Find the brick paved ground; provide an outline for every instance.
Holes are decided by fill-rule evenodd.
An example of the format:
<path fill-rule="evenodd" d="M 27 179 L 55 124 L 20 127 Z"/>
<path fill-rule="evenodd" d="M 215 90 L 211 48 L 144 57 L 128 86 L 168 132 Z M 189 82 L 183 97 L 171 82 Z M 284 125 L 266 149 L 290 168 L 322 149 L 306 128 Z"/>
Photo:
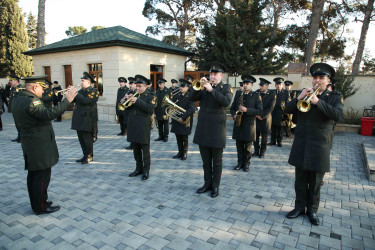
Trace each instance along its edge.
<path fill-rule="evenodd" d="M 154 142 L 158 132 L 152 129 L 151 144 L 152 167 L 149 180 L 142 182 L 141 177 L 129 178 L 128 174 L 134 170 L 135 164 L 132 152 L 122 149 L 128 144 L 125 138 L 117 136 L 119 125 L 99 121 L 99 140 L 94 146 L 94 162 L 86 166 L 74 163 L 82 154 L 75 131 L 70 129 L 71 119 L 54 125 L 61 160 L 53 169 L 49 192 L 50 200 L 61 206 L 61 210 L 49 215 L 35 216 L 31 211 L 26 186 L 26 174 L 20 145 L 9 141 L 17 136 L 10 113 L 3 114 L 4 129 L 0 134 L 1 159 L 0 166 L 0 249 L 124 249 L 249 249 L 253 248 L 272 249 L 310 249 L 314 248 L 359 249 L 375 249 L 375 185 L 367 180 L 364 170 L 364 162 L 361 144 L 362 136 L 352 133 L 336 133 L 331 156 L 331 172 L 325 176 L 321 196 L 321 206 L 319 212 L 322 226 L 312 226 L 304 216 L 294 220 L 287 220 L 284 215 L 293 208 L 295 195 L 293 186 L 294 170 L 287 162 L 291 144 L 290 140 L 285 140 L 284 147 L 269 147 L 265 160 L 253 159 L 249 173 L 231 170 L 236 162 L 235 142 L 230 138 L 233 122 L 228 121 L 227 144 L 224 154 L 223 174 L 219 197 L 212 199 L 208 193 L 199 195 L 194 191 L 204 183 L 198 146 L 190 142 L 187 162 L 170 158 L 176 153 L 176 141 L 172 133 L 168 143 Z"/>

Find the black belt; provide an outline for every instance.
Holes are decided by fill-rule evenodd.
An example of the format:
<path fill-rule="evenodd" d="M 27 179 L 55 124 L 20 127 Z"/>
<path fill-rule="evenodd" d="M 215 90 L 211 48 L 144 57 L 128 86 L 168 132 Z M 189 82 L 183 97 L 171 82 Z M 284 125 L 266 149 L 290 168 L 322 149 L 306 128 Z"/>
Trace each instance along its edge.
<path fill-rule="evenodd" d="M 306 121 L 298 121 L 297 125 L 300 126 L 312 127 L 317 128 L 333 128 L 333 124 L 332 122 L 326 123 L 319 123 L 315 121 L 312 121 L 308 120 Z"/>

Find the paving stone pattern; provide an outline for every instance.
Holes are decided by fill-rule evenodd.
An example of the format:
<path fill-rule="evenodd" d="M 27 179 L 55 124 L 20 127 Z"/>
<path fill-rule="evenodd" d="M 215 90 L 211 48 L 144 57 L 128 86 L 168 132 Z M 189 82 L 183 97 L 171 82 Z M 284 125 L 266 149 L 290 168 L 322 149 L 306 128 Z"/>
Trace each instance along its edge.
<path fill-rule="evenodd" d="M 49 215 L 36 216 L 32 212 L 29 204 L 21 145 L 10 141 L 16 137 L 16 131 L 12 117 L 8 112 L 2 115 L 4 128 L 0 135 L 0 146 L 2 150 L 0 164 L 0 249 L 192 249 L 313 249 L 375 249 L 375 184 L 368 181 L 365 174 L 362 144 L 363 137 L 357 134 L 340 132 L 336 133 L 331 154 L 331 172 L 324 177 L 319 213 L 322 223 L 320 227 L 312 226 L 305 215 L 291 221 L 285 218 L 286 213 L 293 208 L 295 196 L 294 187 L 294 168 L 287 163 L 292 141 L 286 138 L 283 147 L 269 147 L 265 159 L 253 158 L 248 173 L 233 170 L 236 160 L 235 142 L 231 138 L 233 121 L 227 121 L 227 144 L 223 157 L 223 171 L 219 197 L 212 199 L 208 193 L 198 195 L 195 190 L 203 185 L 202 163 L 197 145 L 192 143 L 193 134 L 190 138 L 188 161 L 172 159 L 177 147 L 174 134 L 170 134 L 168 143 L 154 141 L 157 137 L 157 130 L 153 129 L 151 135 L 151 171 L 149 180 L 143 182 L 140 176 L 131 178 L 127 175 L 135 169 L 133 153 L 124 149 L 128 144 L 125 137 L 115 136 L 119 131 L 119 125 L 106 122 L 99 122 L 99 139 L 94 145 L 94 162 L 84 166 L 74 162 L 83 155 L 75 131 L 70 129 L 72 120 L 64 120 L 60 123 L 53 123 L 61 161 L 53 168 L 48 198 L 61 207 L 60 211 Z"/>

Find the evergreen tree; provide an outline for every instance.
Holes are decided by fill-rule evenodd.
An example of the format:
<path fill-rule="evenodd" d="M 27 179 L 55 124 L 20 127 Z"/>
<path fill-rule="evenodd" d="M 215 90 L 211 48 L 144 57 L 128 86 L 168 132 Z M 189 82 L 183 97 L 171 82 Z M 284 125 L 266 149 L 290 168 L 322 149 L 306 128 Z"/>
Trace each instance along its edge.
<path fill-rule="evenodd" d="M 36 48 L 37 32 L 37 21 L 34 15 L 30 12 L 27 17 L 27 22 L 26 27 L 29 40 L 29 46 L 28 44 L 29 49 L 33 49 Z"/>
<path fill-rule="evenodd" d="M 345 99 L 353 95 L 358 91 L 359 87 L 355 87 L 353 83 L 354 83 L 354 76 L 352 75 L 348 75 L 343 64 L 340 64 L 336 72 L 334 80 L 335 90 L 337 90 L 341 92 L 344 98 Z"/>
<path fill-rule="evenodd" d="M 2 0 L 0 3 L 0 70 L 0 77 L 7 77 L 11 75 L 15 75 L 20 77 L 24 77 L 32 75 L 33 69 L 31 58 L 21 53 L 28 50 L 28 37 L 24 20 L 24 18 L 18 5 L 18 1 L 14 0 Z"/>
<path fill-rule="evenodd" d="M 105 26 L 92 26 L 91 30 L 94 31 L 92 30 L 96 30 L 106 28 Z"/>
<path fill-rule="evenodd" d="M 80 34 L 86 33 L 87 29 L 85 27 L 81 26 L 70 26 L 69 25 L 68 30 L 65 31 L 65 32 L 68 37 L 72 37 Z"/>

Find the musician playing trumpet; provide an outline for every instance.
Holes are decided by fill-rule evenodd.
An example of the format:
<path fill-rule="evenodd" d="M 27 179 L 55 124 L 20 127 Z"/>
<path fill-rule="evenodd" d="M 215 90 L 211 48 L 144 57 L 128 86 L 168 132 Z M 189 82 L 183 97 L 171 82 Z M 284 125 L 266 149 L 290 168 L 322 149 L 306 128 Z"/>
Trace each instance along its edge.
<path fill-rule="evenodd" d="M 177 159 L 186 160 L 188 151 L 188 137 L 191 133 L 191 125 L 190 127 L 191 122 L 188 121 L 186 121 L 189 117 L 191 121 L 193 120 L 193 115 L 195 111 L 195 103 L 189 99 L 191 95 L 188 93 L 190 82 L 184 79 L 180 79 L 180 93 L 173 96 L 173 102 L 182 108 L 186 110 L 179 118 L 178 121 L 172 118 L 172 125 L 171 132 L 175 134 L 178 147 L 178 153 L 172 158 Z"/>
<path fill-rule="evenodd" d="M 117 136 L 125 136 L 127 132 L 126 121 L 124 118 L 125 112 L 124 110 L 120 110 L 118 106 L 119 103 L 124 103 L 126 98 L 125 95 L 128 94 L 129 90 L 129 89 L 126 85 L 127 81 L 125 77 L 119 77 L 118 80 L 120 87 L 119 87 L 117 92 L 116 109 L 116 115 L 118 116 L 118 120 L 120 125 L 120 133 L 117 134 Z"/>
<path fill-rule="evenodd" d="M 253 92 L 252 89 L 253 85 L 256 80 L 253 76 L 249 75 L 242 75 L 243 86 L 243 90 L 241 94 L 236 95 L 230 109 L 231 114 L 235 122 L 233 129 L 232 139 L 236 140 L 237 154 L 238 160 L 237 164 L 233 169 L 238 170 L 243 169 L 244 172 L 248 172 L 250 164 L 252 142 L 256 141 L 256 127 L 255 116 L 260 115 L 263 109 L 262 101 L 260 96 L 257 92 Z"/>

